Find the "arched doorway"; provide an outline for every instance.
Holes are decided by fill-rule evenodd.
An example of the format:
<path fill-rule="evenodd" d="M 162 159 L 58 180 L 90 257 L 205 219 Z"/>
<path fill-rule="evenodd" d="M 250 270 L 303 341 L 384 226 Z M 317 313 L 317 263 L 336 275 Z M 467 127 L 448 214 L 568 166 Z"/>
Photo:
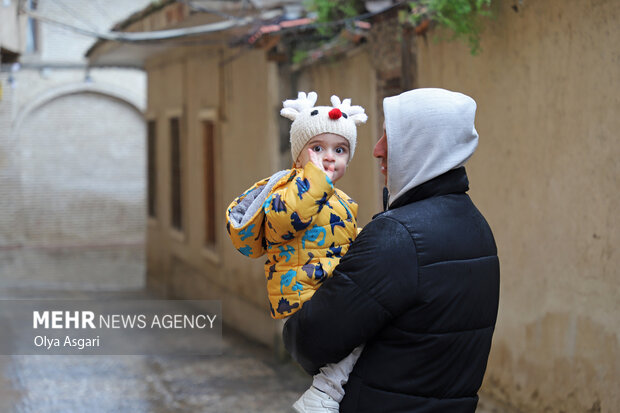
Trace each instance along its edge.
<path fill-rule="evenodd" d="M 15 133 L 15 156 L 19 157 L 20 221 L 20 246 L 12 250 L 11 269 L 3 282 L 13 286 L 35 285 L 49 288 L 92 289 L 129 289 L 142 287 L 144 282 L 145 194 L 145 128 L 142 114 L 136 106 L 118 97 L 89 88 L 84 90 L 65 90 L 62 94 L 51 95 L 30 106 L 18 121 Z"/>

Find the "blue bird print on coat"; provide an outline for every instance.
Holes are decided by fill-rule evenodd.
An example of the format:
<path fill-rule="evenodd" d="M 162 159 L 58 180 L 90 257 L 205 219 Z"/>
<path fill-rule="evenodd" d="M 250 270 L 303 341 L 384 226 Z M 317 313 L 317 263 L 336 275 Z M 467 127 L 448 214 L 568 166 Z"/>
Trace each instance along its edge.
<path fill-rule="evenodd" d="M 288 262 L 295 251 L 295 249 L 291 246 L 286 246 L 286 249 L 284 246 L 280 246 L 277 248 L 281 251 L 279 255 L 281 257 L 285 257 L 285 262 Z"/>
<path fill-rule="evenodd" d="M 280 290 L 282 294 L 283 292 L 283 287 L 286 286 L 288 287 L 291 283 L 296 274 L 296 271 L 291 269 L 281 276 L 280 285 Z"/>
<path fill-rule="evenodd" d="M 239 249 L 239 250 L 243 255 L 250 256 L 252 253 L 252 248 L 248 245 L 246 244 L 245 246 Z"/>
<path fill-rule="evenodd" d="M 303 194 L 307 192 L 309 190 L 310 186 L 308 179 L 304 178 L 302 181 L 302 179 L 298 177 L 295 182 L 297 186 L 299 199 L 302 200 L 303 196 Z"/>
<path fill-rule="evenodd" d="M 328 193 L 324 192 L 323 197 L 319 200 L 314 202 L 318 205 L 318 209 L 317 213 L 320 213 L 322 209 L 327 203 L 327 194 Z"/>
<path fill-rule="evenodd" d="M 255 226 L 255 224 L 251 224 L 253 225 L 250 225 L 246 228 L 245 229 L 240 231 L 239 234 L 241 237 L 241 241 L 243 241 L 253 235 L 255 235 L 252 231 L 252 230 Z"/>
<path fill-rule="evenodd" d="M 282 212 L 286 213 L 287 211 L 286 206 L 284 202 L 279 194 L 275 194 L 272 201 L 272 207 L 273 211 L 278 212 Z"/>
<path fill-rule="evenodd" d="M 326 235 L 326 231 L 324 227 L 319 227 L 315 224 L 314 226 L 305 232 L 302 238 L 302 248 L 306 248 L 305 244 L 306 240 L 312 242 L 316 241 L 322 233 L 323 237 L 317 244 L 319 246 L 323 246 L 325 241 Z"/>
<path fill-rule="evenodd" d="M 293 227 L 296 231 L 300 231 L 306 228 L 311 224 L 312 218 L 306 223 L 303 222 L 300 218 L 297 212 L 293 212 L 291 215 L 291 223 Z"/>
<path fill-rule="evenodd" d="M 330 224 L 333 236 L 334 234 L 334 228 L 337 226 L 341 226 L 344 228 L 345 228 L 345 224 L 338 215 L 331 213 L 330 216 Z"/>

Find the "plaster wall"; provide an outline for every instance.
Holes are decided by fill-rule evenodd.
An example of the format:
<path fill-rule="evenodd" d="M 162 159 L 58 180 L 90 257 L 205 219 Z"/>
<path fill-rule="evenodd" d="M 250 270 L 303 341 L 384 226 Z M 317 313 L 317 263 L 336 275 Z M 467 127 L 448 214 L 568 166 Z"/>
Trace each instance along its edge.
<path fill-rule="evenodd" d="M 144 192 L 144 125 L 142 114 L 145 98 L 145 74 L 137 70 L 107 69 L 92 69 L 87 82 L 84 53 L 94 39 L 51 24 L 37 23 L 35 50 L 24 51 L 9 83 L 3 78 L 3 97 L 0 101 L 0 116 L 3 127 L 0 131 L 0 199 L 0 261 L 4 286 L 43 285 L 50 288 L 136 288 L 143 286 Z M 97 1 L 76 1 L 71 6 L 49 1 L 37 1 L 37 11 L 43 15 L 81 27 L 89 26 L 91 30 L 106 30 L 114 21 L 145 2 L 141 0 L 129 6 L 119 1 L 113 11 L 107 10 Z M 12 0 L 9 7 L 0 6 L 2 13 L 14 10 L 18 2 Z M 0 26 L 5 31 L 9 26 L 2 15 Z M 25 22 L 23 13 L 19 18 Z"/>
<path fill-rule="evenodd" d="M 37 0 L 36 12 L 42 15 L 89 32 L 107 32 L 113 24 L 122 20 L 132 13 L 143 8 L 151 2 L 147 0 L 133 0 L 129 2 L 124 0 L 74 0 L 69 3 L 46 0 Z M 25 56 L 27 61 L 66 62 L 86 62 L 84 55 L 86 51 L 94 42 L 94 37 L 81 34 L 62 26 L 52 24 L 38 23 L 38 49 L 33 55 Z"/>
<path fill-rule="evenodd" d="M 277 97 L 277 67 L 266 60 L 263 51 L 249 51 L 238 55 L 236 51 L 225 51 L 214 48 L 201 48 L 175 59 L 155 58 L 147 63 L 148 81 L 148 101 L 147 118 L 157 120 L 158 164 L 158 216 L 149 220 L 147 240 L 148 284 L 150 288 L 172 298 L 221 300 L 226 323 L 271 346 L 281 327 L 269 317 L 262 260 L 249 260 L 234 249 L 226 233 L 225 210 L 231 201 L 258 180 L 277 171 L 278 139 L 276 117 L 279 103 Z M 184 229 L 182 233 L 172 229 L 170 223 L 170 157 L 168 117 L 170 113 L 182 113 L 183 205 Z M 217 241 L 215 246 L 205 246 L 205 211 L 203 141 L 202 123 L 206 119 L 215 123 L 215 160 L 216 188 L 215 192 Z"/>
<path fill-rule="evenodd" d="M 348 166 L 345 176 L 338 182 L 337 186 L 350 196 L 359 204 L 358 219 L 360 227 L 365 225 L 371 220 L 372 216 L 381 210 L 381 196 L 382 184 L 377 161 L 372 155 L 373 148 L 381 133 L 382 124 L 379 119 L 376 103 L 376 78 L 368 52 L 364 49 L 357 49 L 354 54 L 331 62 L 324 62 L 310 66 L 301 72 L 298 81 L 300 91 L 316 91 L 319 97 L 317 104 L 331 106 L 330 99 L 331 95 L 338 95 L 341 99 L 352 98 L 352 105 L 359 105 L 365 108 L 368 119 L 367 123 L 358 126 L 357 146 L 354 157 Z"/>
<path fill-rule="evenodd" d="M 9 196 L 1 208 L 0 233 L 0 260 L 2 264 L 2 285 L 11 287 L 35 284 L 58 287 L 93 288 L 139 288 L 142 284 L 143 259 L 144 195 L 144 126 L 141 113 L 122 101 L 92 93 L 76 93 L 59 97 L 32 110 L 16 131 L 9 151 L 5 153 L 7 163 L 3 168 L 3 193 Z"/>
<path fill-rule="evenodd" d="M 2 82 L 2 98 L 0 102 L 0 145 L 0 188 L 2 188 L 0 199 L 0 244 L 13 244 L 20 239 L 22 230 L 20 222 L 21 214 L 21 205 L 14 200 L 21 199 L 21 186 L 16 184 L 20 179 L 20 157 L 14 155 L 14 141 L 8 132 L 11 129 L 16 110 L 16 103 L 15 90 L 10 85 L 7 72 L 0 72 L 0 82 Z"/>
<path fill-rule="evenodd" d="M 225 323 L 270 346 L 279 347 L 281 323 L 275 322 L 270 318 L 265 286 L 263 260 L 252 260 L 244 257 L 232 247 L 225 228 L 225 210 L 231 201 L 257 181 L 270 175 L 281 167 L 279 119 L 282 100 L 282 80 L 276 64 L 268 61 L 262 50 L 243 51 L 198 47 L 185 52 L 177 50 L 150 60 L 146 65 L 148 74 L 148 106 L 145 117 L 157 121 L 157 185 L 157 218 L 149 218 L 147 241 L 147 284 L 151 290 L 171 298 L 222 300 Z M 316 90 L 320 97 L 319 104 L 328 104 L 331 94 L 352 98 L 353 103 L 366 107 L 370 121 L 358 129 L 358 144 L 355 157 L 339 186 L 360 203 L 360 222 L 363 226 L 380 207 L 380 178 L 372 152 L 380 128 L 375 111 L 375 75 L 366 52 L 362 51 L 331 63 L 313 66 L 298 74 L 300 90 Z M 205 247 L 205 215 L 203 142 L 201 124 L 205 116 L 215 122 L 216 146 L 216 202 L 217 242 L 215 246 Z M 170 115 L 182 116 L 183 208 L 184 229 L 181 233 L 172 229 L 170 223 L 170 172 L 169 119 Z M 360 89 L 359 84 L 370 85 Z"/>
<path fill-rule="evenodd" d="M 575 0 L 500 2 L 493 8 L 497 18 L 489 21 L 482 37 L 482 54 L 473 58 L 463 43 L 433 41 L 440 31 L 430 31 L 428 38 L 418 37 L 419 87 L 440 87 L 461 91 L 474 97 L 478 103 L 477 126 L 480 136 L 479 149 L 468 164 L 472 198 L 487 218 L 496 236 L 502 271 L 500 312 L 483 390 L 527 412 L 616 412 L 620 410 L 620 296 L 619 218 L 620 143 L 616 137 L 620 126 L 619 28 L 620 3 L 614 0 L 581 1 Z"/>
<path fill-rule="evenodd" d="M 20 54 L 24 52 L 25 46 L 25 17 L 18 15 L 18 6 L 17 2 L 11 2 L 7 4 L 0 5 L 0 47 L 15 53 Z"/>

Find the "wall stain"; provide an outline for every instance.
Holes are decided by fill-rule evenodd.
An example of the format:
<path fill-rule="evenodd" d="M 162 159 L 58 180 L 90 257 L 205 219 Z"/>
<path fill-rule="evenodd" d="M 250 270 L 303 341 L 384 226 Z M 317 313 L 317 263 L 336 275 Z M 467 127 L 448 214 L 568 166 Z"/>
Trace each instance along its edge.
<path fill-rule="evenodd" d="M 620 412 L 620 396 L 617 391 L 617 385 L 620 381 L 620 349 L 618 337 L 613 327 L 601 324 L 586 316 L 564 313 L 547 313 L 542 317 L 514 332 L 512 337 L 495 335 L 483 388 L 486 393 L 507 404 L 525 412 L 546 412 L 550 413 L 573 412 Z"/>

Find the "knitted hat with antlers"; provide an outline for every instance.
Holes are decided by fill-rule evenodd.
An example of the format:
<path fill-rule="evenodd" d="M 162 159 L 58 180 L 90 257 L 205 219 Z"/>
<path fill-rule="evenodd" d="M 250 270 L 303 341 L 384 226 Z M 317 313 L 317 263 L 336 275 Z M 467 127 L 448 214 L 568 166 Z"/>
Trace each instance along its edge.
<path fill-rule="evenodd" d="M 339 96 L 331 96 L 332 107 L 324 106 L 314 106 L 317 100 L 317 94 L 313 92 L 299 92 L 297 100 L 287 100 L 283 102 L 283 108 L 280 112 L 281 115 L 293 121 L 290 130 L 291 151 L 294 163 L 306 144 L 312 137 L 325 133 L 333 133 L 344 137 L 349 142 L 350 150 L 349 162 L 354 155 L 357 139 L 357 132 L 356 125 L 366 122 L 367 116 L 362 106 L 351 106 L 351 99 L 345 99 L 341 102 Z"/>

